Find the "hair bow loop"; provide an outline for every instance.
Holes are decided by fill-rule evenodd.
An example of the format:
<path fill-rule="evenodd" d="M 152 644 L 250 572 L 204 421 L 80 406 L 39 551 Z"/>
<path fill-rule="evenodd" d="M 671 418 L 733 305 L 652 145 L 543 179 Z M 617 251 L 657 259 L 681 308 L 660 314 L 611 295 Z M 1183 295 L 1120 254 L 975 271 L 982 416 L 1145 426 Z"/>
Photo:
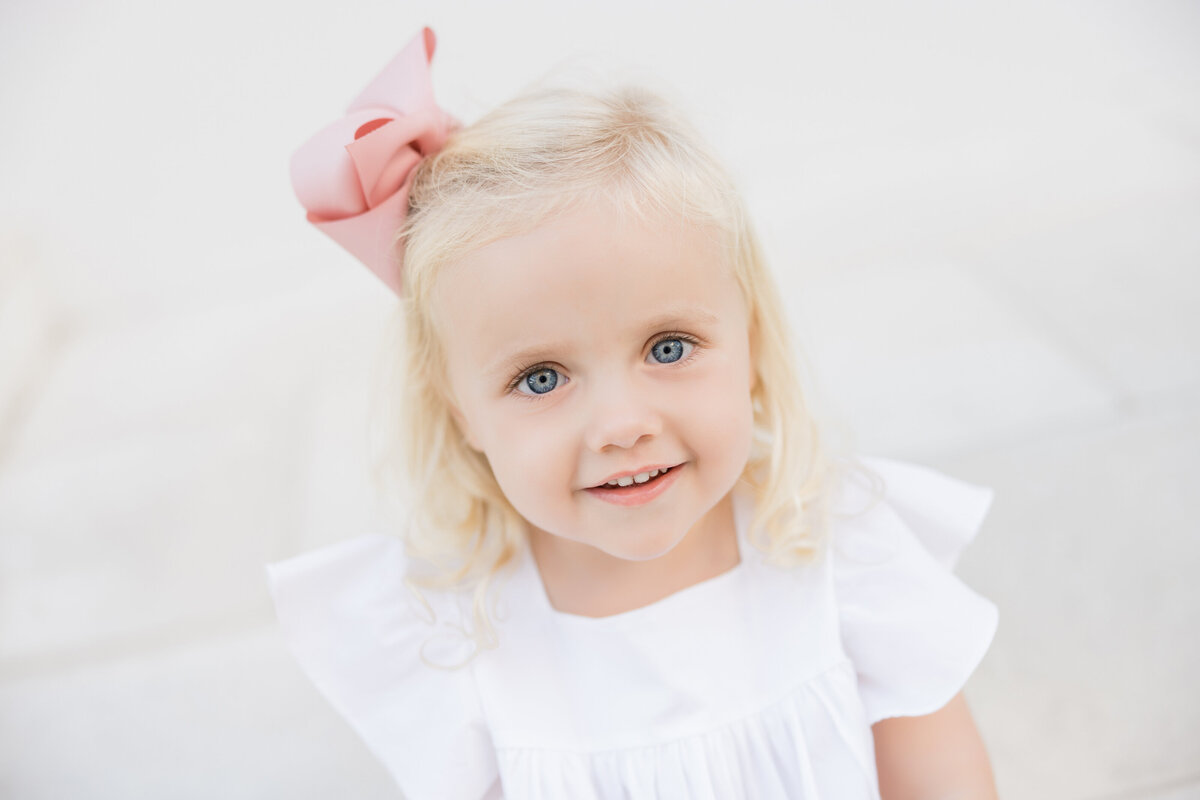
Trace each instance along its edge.
<path fill-rule="evenodd" d="M 345 148 L 352 162 L 368 208 L 376 207 L 402 188 L 409 174 L 421 159 L 421 155 L 414 146 L 416 135 L 420 132 L 412 130 L 427 121 L 420 118 L 428 114 L 419 114 L 391 120 L 362 137 L 346 144 Z"/>
<path fill-rule="evenodd" d="M 322 129 L 294 153 L 291 162 L 291 178 L 295 193 L 307 212 L 307 219 L 370 268 L 398 295 L 401 290 L 401 247 L 395 244 L 396 234 L 407 211 L 407 201 L 413 171 L 423 158 L 439 151 L 458 122 L 435 104 L 429 70 L 436 41 L 432 30 L 427 28 L 413 38 L 349 106 L 345 116 Z"/>

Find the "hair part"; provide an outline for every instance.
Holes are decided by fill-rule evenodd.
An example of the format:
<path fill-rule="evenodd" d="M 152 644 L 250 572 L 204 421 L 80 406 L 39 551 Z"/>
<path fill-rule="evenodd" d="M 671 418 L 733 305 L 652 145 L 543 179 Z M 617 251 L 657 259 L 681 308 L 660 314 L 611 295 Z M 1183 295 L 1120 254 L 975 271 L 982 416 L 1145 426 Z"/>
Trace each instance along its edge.
<path fill-rule="evenodd" d="M 388 427 L 376 469 L 387 490 L 401 489 L 407 514 L 405 536 L 409 553 L 438 568 L 417 581 L 424 588 L 471 588 L 476 651 L 498 644 L 486 602 L 491 580 L 527 546 L 526 524 L 501 491 L 484 456 L 469 446 L 452 413 L 434 294 L 439 274 L 448 264 L 491 242 L 530 231 L 577 204 L 601 199 L 643 220 L 668 221 L 710 230 L 738 284 L 746 307 L 754 371 L 754 445 L 741 479 L 752 488 L 756 504 L 747 539 L 777 564 L 790 565 L 813 560 L 824 543 L 829 524 L 828 498 L 839 476 L 806 396 L 784 308 L 741 199 L 724 167 L 697 134 L 658 94 L 627 87 L 600 93 L 554 87 L 526 92 L 452 135 L 440 152 L 420 164 L 411 189 L 409 213 L 398 235 L 404 243 L 403 297 L 394 332 L 392 402 L 384 402 L 381 421 Z"/>

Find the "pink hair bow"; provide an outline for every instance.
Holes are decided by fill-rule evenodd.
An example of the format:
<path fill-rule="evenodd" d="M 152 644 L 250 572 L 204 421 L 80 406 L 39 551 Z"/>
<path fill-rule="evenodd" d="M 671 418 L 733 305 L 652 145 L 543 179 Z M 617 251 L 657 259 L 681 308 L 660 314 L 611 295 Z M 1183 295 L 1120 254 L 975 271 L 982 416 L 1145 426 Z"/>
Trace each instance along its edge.
<path fill-rule="evenodd" d="M 345 116 L 317 133 L 292 156 L 290 168 L 293 187 L 311 222 L 365 264 L 397 294 L 401 293 L 402 246 L 394 246 L 395 237 L 405 216 L 412 175 L 422 159 L 440 150 L 449 134 L 459 123 L 435 104 L 429 72 L 436 41 L 432 29 L 423 28 L 348 107 Z"/>

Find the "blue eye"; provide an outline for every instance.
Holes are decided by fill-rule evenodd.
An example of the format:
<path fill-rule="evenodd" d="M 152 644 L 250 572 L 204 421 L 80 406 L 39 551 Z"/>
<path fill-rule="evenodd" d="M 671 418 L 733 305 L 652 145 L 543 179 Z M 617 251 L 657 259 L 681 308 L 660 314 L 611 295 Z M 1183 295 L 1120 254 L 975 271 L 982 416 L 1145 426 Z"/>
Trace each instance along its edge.
<path fill-rule="evenodd" d="M 655 343 L 651 350 L 651 355 L 660 363 L 664 364 L 677 362 L 687 354 L 694 345 L 689 341 L 679 338 L 667 338 Z M 689 348 L 686 352 L 684 348 Z"/>
<path fill-rule="evenodd" d="M 559 384 L 559 373 L 555 369 L 543 367 L 525 374 L 517 382 L 517 390 L 526 394 L 544 394 L 553 390 Z"/>

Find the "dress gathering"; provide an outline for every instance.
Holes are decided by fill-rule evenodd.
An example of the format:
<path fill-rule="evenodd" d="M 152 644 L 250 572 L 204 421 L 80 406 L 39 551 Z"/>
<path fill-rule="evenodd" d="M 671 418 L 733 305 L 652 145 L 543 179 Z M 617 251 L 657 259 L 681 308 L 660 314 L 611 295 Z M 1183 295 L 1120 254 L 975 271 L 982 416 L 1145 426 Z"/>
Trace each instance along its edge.
<path fill-rule="evenodd" d="M 876 498 L 862 480 L 848 480 L 835 500 L 829 544 L 811 564 L 777 567 L 745 539 L 754 501 L 742 483 L 733 489 L 740 563 L 735 568 L 640 608 L 600 619 L 564 613 L 552 608 L 529 549 L 498 575 L 495 623 L 499 646 L 476 653 L 462 630 L 470 615 L 470 598 L 461 592 L 423 590 L 424 601 L 403 581 L 409 565 L 401 539 L 377 534 L 359 536 L 268 566 L 271 589 L 286 641 L 307 676 L 389 771 L 406 798 L 580 798 L 879 798 L 871 726 L 883 718 L 932 714 L 960 691 L 991 645 L 999 616 L 994 604 L 964 584 L 952 571 L 958 556 L 975 536 L 991 504 L 992 491 L 914 464 L 864 457 L 861 461 L 883 480 L 884 494 Z"/>

